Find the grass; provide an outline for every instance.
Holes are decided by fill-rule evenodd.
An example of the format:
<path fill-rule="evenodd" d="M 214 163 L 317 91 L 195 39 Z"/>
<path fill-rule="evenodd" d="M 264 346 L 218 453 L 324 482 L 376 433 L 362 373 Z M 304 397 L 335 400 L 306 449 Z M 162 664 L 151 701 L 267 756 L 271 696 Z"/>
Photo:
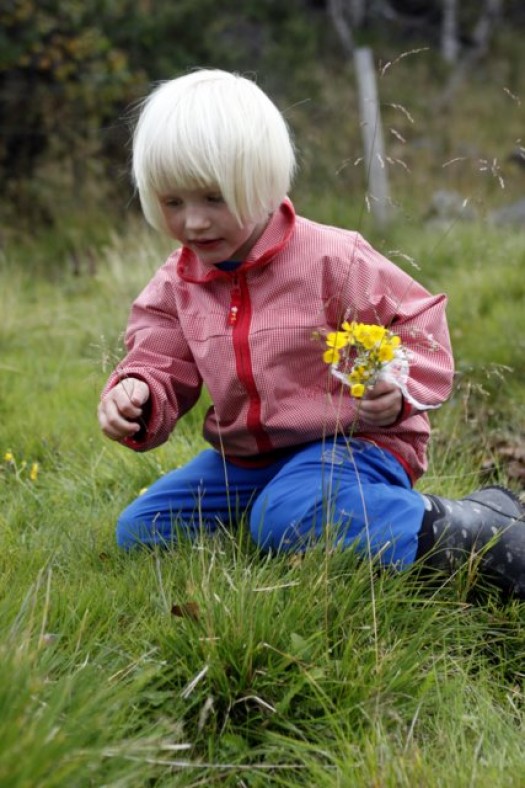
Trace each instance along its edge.
<path fill-rule="evenodd" d="M 125 504 L 165 470 L 190 458 L 203 444 L 200 434 L 201 407 L 187 417 L 168 444 L 146 455 L 135 455 L 99 436 L 95 414 L 100 387 L 121 350 L 121 335 L 130 301 L 165 254 L 164 242 L 132 224 L 127 234 L 115 235 L 99 255 L 96 275 L 73 275 L 65 265 L 44 266 L 45 249 L 10 248 L 1 262 L 0 479 L 3 506 L 0 512 L 0 786 L 144 785 L 321 786 L 519 786 L 523 770 L 525 621 L 523 604 L 502 601 L 488 588 L 473 597 L 471 576 L 466 570 L 441 586 L 421 583 L 416 570 L 404 574 L 380 573 L 350 553 L 314 550 L 301 559 L 260 555 L 242 529 L 182 544 L 176 551 L 120 553 L 114 543 L 114 521 Z M 457 227 L 445 244 L 436 231 L 411 230 L 404 242 L 421 265 L 419 276 L 428 286 L 450 292 L 450 323 L 461 374 L 452 400 L 435 418 L 430 470 L 421 487 L 456 496 L 475 487 L 496 433 L 523 430 L 523 234 Z M 504 464 L 496 464 L 496 480 L 509 482 Z M 384 241 L 385 252 L 400 243 L 393 235 Z"/>

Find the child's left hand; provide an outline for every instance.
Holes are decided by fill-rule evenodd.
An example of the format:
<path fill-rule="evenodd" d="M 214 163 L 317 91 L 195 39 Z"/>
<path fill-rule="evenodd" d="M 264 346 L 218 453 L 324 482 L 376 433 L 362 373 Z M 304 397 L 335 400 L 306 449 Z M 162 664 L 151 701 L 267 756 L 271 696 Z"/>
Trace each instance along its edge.
<path fill-rule="evenodd" d="M 362 422 L 378 427 L 383 427 L 388 426 L 394 423 L 400 415 L 403 405 L 403 396 L 399 388 L 394 384 L 387 381 L 381 380 L 368 390 L 363 398 L 359 403 L 359 415 Z"/>

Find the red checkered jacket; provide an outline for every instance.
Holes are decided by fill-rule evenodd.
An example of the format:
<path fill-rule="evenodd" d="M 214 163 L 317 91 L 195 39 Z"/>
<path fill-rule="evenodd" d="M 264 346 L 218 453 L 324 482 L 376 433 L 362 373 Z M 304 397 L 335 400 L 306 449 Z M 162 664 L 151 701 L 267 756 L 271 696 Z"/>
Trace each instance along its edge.
<path fill-rule="evenodd" d="M 291 201 L 285 200 L 241 266 L 234 273 L 207 267 L 185 247 L 174 252 L 134 302 L 125 339 L 128 353 L 108 381 L 105 392 L 123 378 L 136 377 L 146 382 L 150 389 L 146 430 L 122 443 L 142 452 L 166 441 L 180 417 L 196 403 L 204 383 L 213 403 L 204 419 L 204 436 L 213 446 L 241 464 L 261 463 L 292 447 L 339 433 L 365 438 L 395 454 L 415 481 L 426 468 L 426 450 L 429 434 L 428 416 L 405 403 L 401 417 L 393 426 L 372 429 L 360 424 L 356 402 L 333 376 L 322 357 L 324 348 L 318 332 L 337 329 L 344 319 L 390 326 L 412 352 L 408 390 L 412 398 L 433 407 L 444 401 L 451 391 L 453 364 L 445 315 L 445 295 L 432 296 L 416 281 L 376 251 L 358 233 L 319 224 L 295 215 Z"/>

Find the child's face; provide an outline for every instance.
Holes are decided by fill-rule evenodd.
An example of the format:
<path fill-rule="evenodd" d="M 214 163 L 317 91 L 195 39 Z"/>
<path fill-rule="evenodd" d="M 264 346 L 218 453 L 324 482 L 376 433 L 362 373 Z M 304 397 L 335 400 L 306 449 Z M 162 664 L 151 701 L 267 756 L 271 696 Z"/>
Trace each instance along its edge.
<path fill-rule="evenodd" d="M 243 260 L 262 233 L 268 222 L 250 223 L 240 226 L 236 219 L 230 211 L 219 192 L 207 189 L 182 189 L 160 196 L 160 206 L 170 235 L 190 249 L 207 265 L 213 265 L 228 260 Z"/>

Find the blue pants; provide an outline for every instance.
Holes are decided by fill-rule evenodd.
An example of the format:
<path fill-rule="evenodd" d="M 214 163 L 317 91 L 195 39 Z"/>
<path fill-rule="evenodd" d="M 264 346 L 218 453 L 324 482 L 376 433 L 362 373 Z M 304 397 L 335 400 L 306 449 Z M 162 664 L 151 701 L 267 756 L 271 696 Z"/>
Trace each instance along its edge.
<path fill-rule="evenodd" d="M 192 537 L 204 529 L 211 533 L 220 525 L 233 528 L 243 515 L 247 517 L 252 537 L 261 549 L 302 552 L 310 543 L 322 541 L 332 545 L 353 546 L 358 552 L 378 557 L 382 564 L 403 567 L 414 562 L 424 510 L 423 498 L 411 486 L 408 475 L 393 455 L 362 440 L 331 439 L 299 447 L 296 453 L 262 468 L 241 468 L 227 461 L 215 450 L 205 450 L 188 464 L 164 475 L 123 511 L 117 525 L 117 544 L 125 549 L 137 545 L 172 544 L 182 534 Z"/>

